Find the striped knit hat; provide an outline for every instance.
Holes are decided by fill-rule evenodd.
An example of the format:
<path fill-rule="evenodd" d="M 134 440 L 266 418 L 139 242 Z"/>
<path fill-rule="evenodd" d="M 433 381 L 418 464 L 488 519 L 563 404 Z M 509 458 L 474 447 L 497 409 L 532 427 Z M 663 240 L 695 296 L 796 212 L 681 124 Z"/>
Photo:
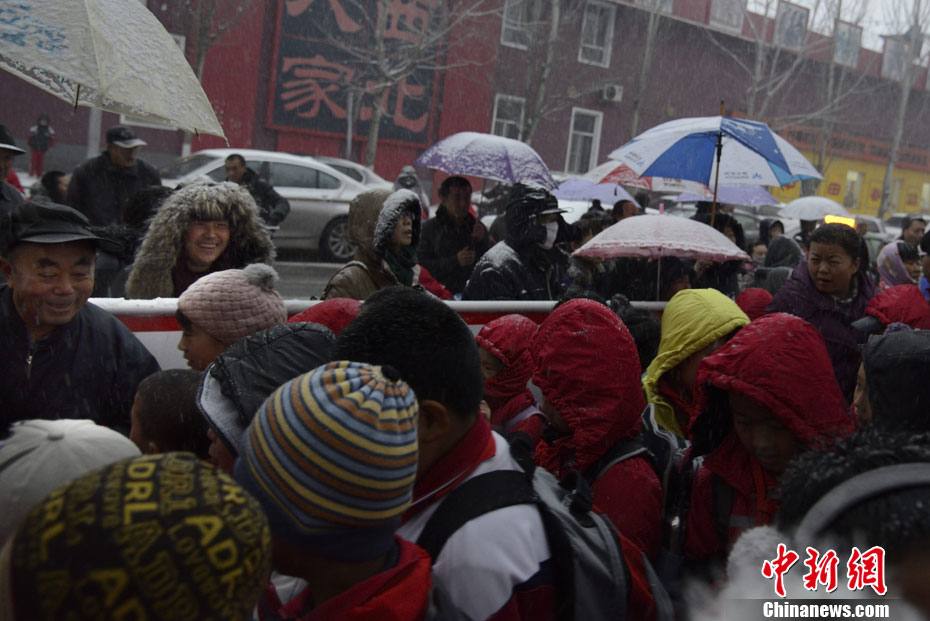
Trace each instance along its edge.
<path fill-rule="evenodd" d="M 259 500 L 268 516 L 273 535 L 294 548 L 336 560 L 356 561 L 374 559 L 388 552 L 401 517 L 411 500 L 418 453 L 416 428 L 418 409 L 415 395 L 392 368 L 338 360 L 292 380 L 277 389 L 260 408 L 245 435 L 243 451 L 235 466 L 235 478 Z"/>

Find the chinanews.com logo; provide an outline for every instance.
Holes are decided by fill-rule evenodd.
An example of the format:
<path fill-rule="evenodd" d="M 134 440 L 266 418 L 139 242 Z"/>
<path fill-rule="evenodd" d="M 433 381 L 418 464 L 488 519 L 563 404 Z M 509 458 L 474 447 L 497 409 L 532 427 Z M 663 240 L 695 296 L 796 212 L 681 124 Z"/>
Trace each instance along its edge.
<path fill-rule="evenodd" d="M 773 590 L 780 599 L 789 597 L 785 584 L 785 577 L 795 566 L 807 568 L 801 579 L 804 591 L 794 595 L 809 598 L 811 592 L 821 591 L 833 595 L 841 595 L 841 559 L 835 550 L 830 549 L 823 553 L 812 547 L 805 547 L 806 559 L 798 566 L 801 555 L 779 542 L 774 559 L 763 561 L 761 569 L 762 577 L 773 582 Z M 870 603 L 863 599 L 835 600 L 828 601 L 807 599 L 763 601 L 761 611 L 762 618 L 799 619 L 806 618 L 891 618 L 891 603 Z M 863 551 L 853 546 L 845 562 L 845 578 L 843 586 L 850 593 L 871 589 L 879 598 L 887 594 L 885 579 L 885 550 L 878 545 Z"/>

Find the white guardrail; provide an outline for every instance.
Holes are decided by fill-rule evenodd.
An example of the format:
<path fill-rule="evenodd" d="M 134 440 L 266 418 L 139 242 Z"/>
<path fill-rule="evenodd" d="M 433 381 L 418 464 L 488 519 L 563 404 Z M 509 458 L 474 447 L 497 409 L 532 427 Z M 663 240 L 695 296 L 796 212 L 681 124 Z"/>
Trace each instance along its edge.
<path fill-rule="evenodd" d="M 90 302 L 113 314 L 132 330 L 140 340 L 154 355 L 163 369 L 184 368 L 186 364 L 177 346 L 180 336 L 180 329 L 175 318 L 177 307 L 177 298 L 159 298 L 152 300 L 130 300 L 119 298 L 91 298 Z M 538 323 L 542 322 L 555 305 L 553 301 L 448 301 L 448 305 L 461 315 L 464 321 L 476 332 L 486 323 L 502 315 L 514 313 L 523 314 Z M 321 302 L 317 300 L 287 299 L 285 304 L 289 317 Z M 665 302 L 637 302 L 631 302 L 636 307 L 657 311 L 664 309 Z"/>

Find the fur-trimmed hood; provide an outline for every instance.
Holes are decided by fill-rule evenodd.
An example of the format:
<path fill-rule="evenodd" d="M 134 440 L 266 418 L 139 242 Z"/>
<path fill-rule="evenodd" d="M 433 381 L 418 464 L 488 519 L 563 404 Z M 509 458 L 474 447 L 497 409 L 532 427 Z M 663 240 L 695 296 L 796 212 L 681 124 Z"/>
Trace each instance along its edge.
<path fill-rule="evenodd" d="M 379 213 L 373 236 L 373 246 L 376 253 L 380 256 L 384 255 L 390 244 L 394 230 L 403 213 L 407 212 L 411 219 L 412 225 L 412 248 L 417 249 L 420 236 L 421 222 L 420 213 L 421 209 L 420 200 L 416 194 L 408 189 L 401 189 L 395 191 L 384 200 Z"/>
<path fill-rule="evenodd" d="M 192 184 L 179 189 L 165 201 L 152 220 L 135 260 L 126 288 L 128 298 L 151 299 L 158 297 L 174 297 L 172 271 L 181 256 L 185 232 L 192 221 L 225 218 L 230 222 L 230 240 L 225 252 L 215 263 L 224 269 L 235 268 L 240 269 L 251 263 L 270 263 L 274 257 L 274 246 L 260 219 L 258 207 L 246 188 L 230 182 Z"/>

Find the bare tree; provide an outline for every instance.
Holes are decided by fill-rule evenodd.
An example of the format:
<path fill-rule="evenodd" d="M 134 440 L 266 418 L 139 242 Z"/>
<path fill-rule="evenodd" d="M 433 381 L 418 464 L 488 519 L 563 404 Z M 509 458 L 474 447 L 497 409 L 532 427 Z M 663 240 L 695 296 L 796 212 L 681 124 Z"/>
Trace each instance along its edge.
<path fill-rule="evenodd" d="M 650 9 L 646 24 L 645 43 L 642 62 L 640 66 L 640 73 L 637 81 L 636 92 L 632 101 L 631 130 L 631 137 L 635 137 L 638 132 L 638 128 L 641 104 L 646 92 L 654 53 L 656 37 L 660 19 L 660 14 L 658 10 Z"/>
<path fill-rule="evenodd" d="M 187 0 L 185 4 L 190 17 L 188 33 L 188 44 L 193 48 L 193 59 L 192 66 L 198 79 L 202 79 L 203 69 L 207 54 L 216 42 L 226 32 L 238 23 L 243 16 L 248 13 L 253 5 L 254 0 Z"/>
<path fill-rule="evenodd" d="M 902 0 L 897 0 L 893 3 L 888 3 L 887 9 L 891 9 L 895 16 L 908 15 L 906 23 L 902 25 L 906 31 L 907 50 L 905 55 L 903 73 L 899 83 L 897 109 L 892 134 L 892 141 L 884 177 L 881 202 L 878 213 L 878 218 L 883 218 L 891 203 L 894 180 L 894 171 L 897 161 L 905 124 L 908 104 L 917 70 L 917 64 L 921 57 L 924 38 L 923 33 L 930 23 L 930 2 L 919 0 L 912 0 L 911 12 L 908 12 Z"/>

